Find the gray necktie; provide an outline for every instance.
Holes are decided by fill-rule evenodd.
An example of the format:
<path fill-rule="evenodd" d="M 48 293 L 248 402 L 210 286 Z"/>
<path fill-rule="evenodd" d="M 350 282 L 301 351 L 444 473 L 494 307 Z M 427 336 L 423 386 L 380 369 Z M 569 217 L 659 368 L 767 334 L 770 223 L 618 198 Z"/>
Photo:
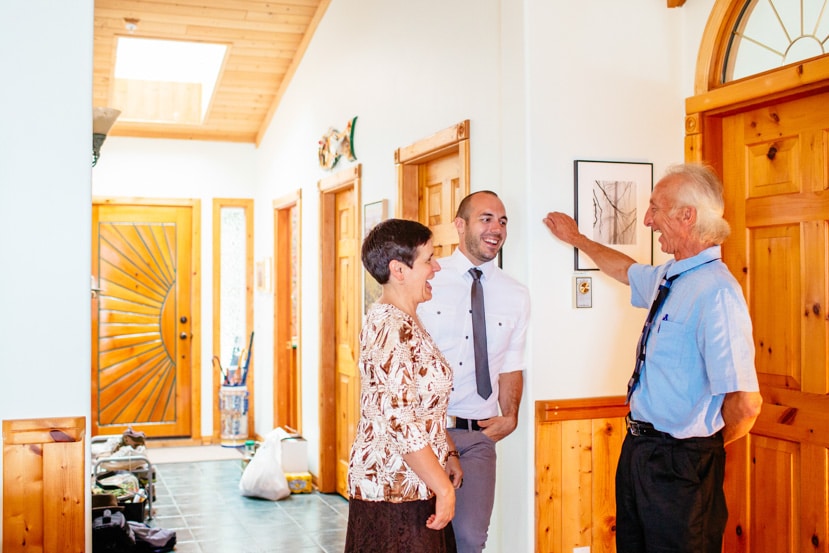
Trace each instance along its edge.
<path fill-rule="evenodd" d="M 480 280 L 482 273 L 479 268 L 473 268 L 468 271 L 473 277 L 471 292 L 471 304 L 474 348 L 476 372 L 477 393 L 486 400 L 492 394 L 492 389 L 489 371 L 483 290 Z"/>

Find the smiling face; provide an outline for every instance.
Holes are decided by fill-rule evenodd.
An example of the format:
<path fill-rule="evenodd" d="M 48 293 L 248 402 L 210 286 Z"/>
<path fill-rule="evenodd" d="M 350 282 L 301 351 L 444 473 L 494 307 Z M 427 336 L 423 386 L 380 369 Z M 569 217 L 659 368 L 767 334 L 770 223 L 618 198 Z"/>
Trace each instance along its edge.
<path fill-rule="evenodd" d="M 649 206 L 644 219 L 644 224 L 660 235 L 658 239 L 663 252 L 673 255 L 677 261 L 697 254 L 700 250 L 698 242 L 693 237 L 691 233 L 696 213 L 693 207 L 675 206 L 675 188 L 681 185 L 681 177 L 677 175 L 669 175 L 658 182 L 651 196 Z"/>
<path fill-rule="evenodd" d="M 478 265 L 493 260 L 497 255 L 507 236 L 507 218 L 503 204 L 498 197 L 488 193 L 479 193 L 469 198 L 465 218 L 459 217 L 455 219 L 455 224 L 459 237 L 459 249 L 473 264 Z"/>
<path fill-rule="evenodd" d="M 406 288 L 409 292 L 411 299 L 418 303 L 426 302 L 432 298 L 432 288 L 429 282 L 441 268 L 434 256 L 434 248 L 431 238 L 428 242 L 417 248 L 415 257 L 411 269 L 401 262 L 405 276 L 405 280 Z"/>

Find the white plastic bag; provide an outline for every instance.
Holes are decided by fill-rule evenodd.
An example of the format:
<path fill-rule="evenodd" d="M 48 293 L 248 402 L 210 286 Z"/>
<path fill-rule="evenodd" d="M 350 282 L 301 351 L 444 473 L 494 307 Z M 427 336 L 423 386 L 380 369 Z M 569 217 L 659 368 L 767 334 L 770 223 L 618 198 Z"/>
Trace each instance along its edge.
<path fill-rule="evenodd" d="M 272 431 L 266 438 L 263 444 L 257 451 L 245 469 L 240 480 L 239 488 L 243 496 L 256 497 L 276 501 L 288 497 L 291 493 L 280 460 L 281 454 L 279 437 Z"/>

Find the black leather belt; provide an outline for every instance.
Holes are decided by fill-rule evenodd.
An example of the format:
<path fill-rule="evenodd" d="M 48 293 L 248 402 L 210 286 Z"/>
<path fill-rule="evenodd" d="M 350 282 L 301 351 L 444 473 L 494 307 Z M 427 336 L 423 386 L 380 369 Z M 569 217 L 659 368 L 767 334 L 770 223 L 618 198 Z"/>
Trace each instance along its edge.
<path fill-rule="evenodd" d="M 643 436 L 650 437 L 673 438 L 670 434 L 655 429 L 651 423 L 633 420 L 628 414 L 625 419 L 626 426 L 630 434 L 635 437 Z"/>
<path fill-rule="evenodd" d="M 450 429 L 454 428 L 459 429 L 478 431 L 482 430 L 482 427 L 478 425 L 479 420 L 470 419 L 466 419 L 461 417 L 457 417 L 449 415 L 447 418 L 447 428 Z"/>

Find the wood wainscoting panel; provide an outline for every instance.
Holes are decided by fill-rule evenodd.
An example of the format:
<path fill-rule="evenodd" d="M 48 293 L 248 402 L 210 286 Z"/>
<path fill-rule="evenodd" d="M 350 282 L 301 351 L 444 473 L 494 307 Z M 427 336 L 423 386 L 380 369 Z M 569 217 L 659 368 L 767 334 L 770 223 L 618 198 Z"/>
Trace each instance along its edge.
<path fill-rule="evenodd" d="M 590 547 L 591 553 L 615 553 L 615 472 L 625 432 L 624 418 L 628 411 L 624 396 L 613 397 L 536 401 L 536 506 L 536 553 L 570 553 L 575 547 Z"/>

